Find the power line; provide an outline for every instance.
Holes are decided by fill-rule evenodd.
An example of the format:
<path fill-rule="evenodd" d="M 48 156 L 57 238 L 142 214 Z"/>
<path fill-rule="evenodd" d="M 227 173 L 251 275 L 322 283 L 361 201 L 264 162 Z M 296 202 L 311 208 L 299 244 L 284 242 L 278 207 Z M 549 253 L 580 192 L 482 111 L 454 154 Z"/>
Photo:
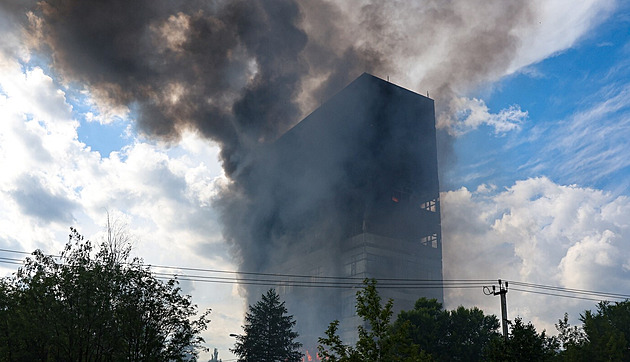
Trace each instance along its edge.
<path fill-rule="evenodd" d="M 151 264 L 146 264 L 144 265 L 153 268 L 173 269 L 191 271 L 199 271 L 212 273 L 244 275 L 265 276 L 291 278 L 325 279 L 340 280 L 352 280 L 362 282 L 364 278 L 360 277 L 334 276 L 318 276 L 294 274 L 268 273 L 260 272 L 231 271 L 223 270 L 199 268 L 188 267 L 170 266 Z M 417 279 L 395 278 L 383 278 L 378 280 L 379 282 L 400 281 L 436 281 L 432 279 Z M 453 279 L 454 282 L 459 281 L 485 283 L 489 283 L 493 281 L 489 279 Z"/>
<path fill-rule="evenodd" d="M 21 264 L 23 260 L 21 259 L 14 258 L 0 257 L 0 260 L 12 261 L 19 262 Z"/>
<path fill-rule="evenodd" d="M 247 285 L 275 286 L 284 287 L 310 287 L 333 288 L 362 288 L 363 284 L 359 282 L 354 283 L 327 281 L 323 282 L 302 280 L 264 279 L 260 279 L 250 278 L 246 279 L 226 278 L 221 278 L 209 276 L 196 276 L 161 273 L 154 273 L 158 278 L 167 279 L 174 277 L 181 281 L 188 281 L 223 284 L 233 284 L 235 283 Z M 460 283 L 452 283 L 436 281 L 423 283 L 421 282 L 412 282 L 404 284 L 395 284 L 381 283 L 379 278 L 378 289 L 385 289 L 401 288 L 410 289 L 419 289 L 452 288 L 463 289 L 478 288 L 483 285 L 479 283 L 472 284 Z"/>
<path fill-rule="evenodd" d="M 195 271 L 199 272 L 235 275 L 240 280 L 245 280 L 244 276 L 257 276 L 270 277 L 293 278 L 299 278 L 313 280 L 317 279 L 326 280 L 332 280 L 336 281 L 341 280 L 352 281 L 361 283 L 366 278 L 360 277 L 336 276 L 318 276 L 299 274 L 267 273 L 263 272 L 254 272 L 226 270 L 192 267 L 174 266 L 154 264 L 143 264 L 144 267 L 163 269 L 169 269 L 187 271 Z M 450 282 L 475 283 L 479 285 L 491 283 L 492 279 L 459 279 L 445 280 L 423 279 L 395 278 L 381 278 L 378 282 L 403 282 L 407 283 L 412 282 L 437 282 L 435 283 Z M 0 251 L 32 255 L 32 253 L 21 251 L 6 249 L 0 249 Z M 173 273 L 167 275 L 187 275 L 183 273 Z M 58 255 L 44 254 L 46 256 L 59 257 Z M 196 275 L 193 277 L 205 277 Z"/>
<path fill-rule="evenodd" d="M 15 253 L 22 254 L 30 255 L 33 254 L 25 251 L 19 251 L 15 250 L 7 249 L 0 248 L 0 251 L 5 252 L 11 253 Z"/>
<path fill-rule="evenodd" d="M 613 298 L 622 298 L 626 299 L 630 298 L 630 295 L 626 294 L 613 293 L 597 291 L 593 291 L 581 289 L 577 289 L 561 287 L 530 283 L 515 281 L 510 281 L 510 283 L 524 287 L 529 287 L 549 290 L 569 293 L 573 293 L 589 295 L 604 295 L 609 296 Z"/>
<path fill-rule="evenodd" d="M 270 273 L 245 272 L 229 271 L 221 270 L 220 273 L 225 273 L 234 274 L 234 276 L 227 277 L 180 273 L 174 273 L 154 272 L 154 274 L 161 276 L 176 277 L 181 280 L 216 283 L 235 283 L 251 285 L 264 285 L 306 287 L 347 288 L 353 288 L 362 287 L 363 277 L 349 277 L 319 276 L 288 274 Z M 383 278 L 379 280 L 379 288 L 477 288 L 488 282 L 488 280 L 443 280 L 421 279 Z M 218 270 L 197 268 L 180 268 L 186 270 L 206 271 L 214 274 Z M 179 268 L 168 266 L 167 268 L 175 269 Z M 242 278 L 241 274 L 247 276 Z M 264 278 L 256 278 L 256 276 L 262 277 Z"/>
<path fill-rule="evenodd" d="M 334 288 L 355 289 L 362 288 L 364 284 L 342 285 L 332 283 L 328 284 L 317 284 L 305 282 L 297 282 L 289 283 L 280 281 L 276 282 L 248 281 L 243 282 L 237 280 L 229 281 L 185 278 L 177 277 L 177 281 L 187 281 L 202 282 L 220 284 L 230 284 L 253 285 L 266 286 L 312 288 Z M 415 285 L 404 287 L 406 289 L 433 289 L 437 288 L 446 289 L 452 288 L 453 289 L 479 288 L 479 286 L 458 286 L 456 285 L 446 286 L 434 284 L 435 285 Z M 388 286 L 379 284 L 378 289 L 387 289 L 402 288 L 399 286 Z M 158 278 L 166 280 L 171 278 L 164 276 L 156 276 Z"/>
<path fill-rule="evenodd" d="M 237 276 L 227 277 L 181 274 L 174 273 L 152 272 L 156 277 L 163 280 L 167 280 L 175 278 L 179 281 L 186 281 L 221 284 L 232 284 L 287 287 L 333 288 L 346 288 L 355 289 L 364 287 L 362 283 L 364 278 L 325 277 L 299 276 L 303 280 L 258 278 L 241 278 Z M 481 287 L 484 283 L 473 280 L 436 280 L 414 279 L 391 279 L 395 282 L 379 282 L 379 288 L 386 289 L 400 288 L 411 289 L 420 289 L 451 288 L 464 289 L 477 288 Z M 272 274 L 277 277 L 289 276 L 292 277 L 298 277 L 295 275 Z M 269 273 L 247 273 L 250 275 L 269 275 Z M 335 279 L 346 280 L 351 278 L 355 282 L 339 281 Z M 21 264 L 14 261 L 20 259 L 12 259 L 9 264 Z M 316 280 L 318 277 L 327 279 L 323 281 Z M 241 274 L 238 272 L 230 272 L 236 274 Z M 0 263 L 4 262 L 1 257 Z"/>
<path fill-rule="evenodd" d="M 193 267 L 188 267 L 152 264 L 143 264 L 142 266 L 152 269 L 153 274 L 160 279 L 166 280 L 174 277 L 181 281 L 222 284 L 235 284 L 286 287 L 335 288 L 362 288 L 364 277 L 350 276 L 318 276 L 293 274 L 269 273 L 225 270 Z M 597 301 L 609 299 L 630 299 L 630 294 L 612 293 L 608 292 L 569 288 L 518 281 L 508 281 L 513 286 L 517 286 L 522 288 L 510 288 L 515 291 L 558 297 Z M 414 289 L 432 289 L 436 288 L 451 289 L 471 289 L 485 287 L 495 281 L 488 279 L 445 279 L 441 280 L 396 278 L 383 278 L 378 280 L 378 287 L 385 289 L 399 288 Z M 0 257 L 0 264 L 21 265 L 24 260 L 15 258 Z M 0 252 L 28 255 L 34 254 L 24 251 L 0 248 Z M 155 271 L 155 269 L 167 269 L 180 271 L 197 272 L 195 273 L 172 273 Z M 44 255 L 58 258 L 60 255 L 44 254 Z M 211 275 L 201 275 L 205 273 Z"/>
<path fill-rule="evenodd" d="M 576 299 L 594 301 L 602 301 L 602 299 L 583 297 L 572 295 L 565 295 L 561 294 L 544 292 L 532 290 L 527 290 L 515 288 L 511 287 L 510 290 L 518 291 L 528 293 L 538 294 L 551 296 L 568 298 L 572 299 Z M 619 299 L 628 299 L 626 298 L 616 298 Z"/>
<path fill-rule="evenodd" d="M 274 278 L 265 277 L 269 273 L 246 273 L 253 276 L 258 275 L 263 278 L 248 277 L 244 278 L 239 276 L 240 272 L 232 271 L 233 277 L 226 277 L 211 275 L 204 275 L 180 273 L 168 273 L 153 271 L 153 274 L 164 279 L 169 279 L 174 277 L 180 280 L 217 283 L 229 283 L 269 285 L 299 286 L 352 287 L 362 287 L 363 277 L 342 277 L 316 276 L 285 274 L 273 274 Z M 419 279 L 385 279 L 379 279 L 379 288 L 435 288 L 439 287 L 474 288 L 478 288 L 484 285 L 488 281 L 462 280 L 441 280 Z M 22 264 L 20 259 L 6 258 L 0 257 L 0 263 L 17 264 Z M 178 267 L 172 267 L 174 270 Z"/>
<path fill-rule="evenodd" d="M 269 273 L 242 272 L 221 270 L 222 275 L 227 272 L 233 276 L 201 275 L 197 274 L 152 272 L 157 278 L 164 280 L 175 278 L 180 281 L 186 281 L 221 284 L 235 284 L 284 287 L 339 288 L 348 288 L 352 289 L 361 288 L 364 277 L 340 277 Z M 445 280 L 389 278 L 379 279 L 379 288 L 386 289 L 398 288 L 415 289 L 454 288 L 462 289 L 479 288 L 489 280 L 467 280 L 463 279 Z M 169 269 L 178 269 L 203 271 L 214 273 L 218 270 L 198 268 L 184 268 L 168 266 Z M 11 259 L 12 264 L 20 259 Z M 155 265 L 144 265 L 155 269 Z M 249 277 L 241 277 L 242 273 Z M 4 262 L 0 257 L 0 263 Z M 163 268 L 167 266 L 159 266 Z"/>
<path fill-rule="evenodd" d="M 311 280 L 277 279 L 268 279 L 234 277 L 226 277 L 199 275 L 173 273 L 153 272 L 157 275 L 180 277 L 184 277 L 205 280 L 220 280 L 247 281 L 277 282 L 288 283 L 296 283 L 325 284 L 332 283 L 340 285 L 355 285 L 358 283 L 362 283 L 365 278 L 355 277 L 351 278 L 341 277 L 330 277 L 302 276 L 300 277 Z M 473 287 L 478 287 L 483 285 L 487 281 L 463 280 L 447 280 L 413 279 L 385 279 L 379 279 L 379 288 L 381 285 L 380 281 L 386 281 L 386 285 L 392 287 L 410 287 L 420 285 L 467 285 Z M 288 275 L 277 274 L 276 276 L 285 277 Z M 352 279 L 353 281 L 348 282 L 347 279 Z M 265 275 L 264 272 L 258 275 Z M 322 281 L 316 279 L 326 279 Z"/>

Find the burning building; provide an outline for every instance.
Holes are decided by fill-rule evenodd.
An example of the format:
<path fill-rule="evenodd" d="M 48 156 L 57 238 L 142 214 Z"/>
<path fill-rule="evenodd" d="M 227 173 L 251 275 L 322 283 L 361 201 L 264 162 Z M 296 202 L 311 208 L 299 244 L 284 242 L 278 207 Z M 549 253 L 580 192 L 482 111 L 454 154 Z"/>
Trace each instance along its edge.
<path fill-rule="evenodd" d="M 363 74 L 283 135 L 260 155 L 256 166 L 248 178 L 255 185 L 248 185 L 257 197 L 259 207 L 248 222 L 273 250 L 254 268 L 270 273 L 333 277 L 375 278 L 381 280 L 408 279 L 442 281 L 441 232 L 434 104 L 433 100 L 370 75 Z M 296 287 L 289 284 L 279 290 L 285 299 L 290 313 L 296 317 L 298 331 L 306 345 L 312 345 L 333 319 L 340 319 L 340 331 L 344 340 L 350 342 L 355 338 L 358 319 L 355 315 L 356 289 L 311 287 Z M 414 302 L 421 296 L 443 300 L 442 288 L 422 289 L 400 287 L 380 289 L 383 299 L 393 298 L 395 311 L 413 308 Z"/>

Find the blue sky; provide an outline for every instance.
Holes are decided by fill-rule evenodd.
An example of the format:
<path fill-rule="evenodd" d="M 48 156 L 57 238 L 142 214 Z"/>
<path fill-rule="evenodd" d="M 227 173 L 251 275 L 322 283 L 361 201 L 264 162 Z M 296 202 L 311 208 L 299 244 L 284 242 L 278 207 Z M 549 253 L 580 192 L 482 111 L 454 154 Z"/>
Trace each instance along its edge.
<path fill-rule="evenodd" d="M 451 236 L 451 247 L 445 239 L 446 260 L 462 262 L 459 272 L 484 268 L 503 275 L 518 275 L 521 279 L 555 281 L 554 285 L 579 285 L 594 290 L 628 290 L 625 283 L 613 284 L 628 277 L 628 226 L 627 221 L 630 167 L 629 159 L 630 113 L 628 98 L 630 75 L 628 70 L 630 18 L 628 4 L 618 4 L 616 10 L 600 24 L 587 32 L 569 48 L 559 50 L 542 59 L 496 81 L 482 85 L 468 97 L 483 99 L 491 114 L 516 106 L 528 116 L 519 120 L 518 127 L 507 132 L 497 132 L 496 127 L 485 124 L 454 139 L 455 158 L 442 179 L 444 209 L 452 204 L 467 205 L 475 211 L 468 213 L 445 211 L 443 215 L 443 229 L 458 229 Z M 539 320 L 548 330 L 555 331 L 544 313 L 523 303 L 515 311 Z M 549 300 L 541 303 L 560 303 L 576 317 L 584 303 Z M 468 261 L 485 260 L 485 265 Z"/>
<path fill-rule="evenodd" d="M 451 143 L 441 145 L 441 152 L 453 151 L 453 156 L 441 165 L 444 278 L 500 278 L 572 288 L 630 293 L 630 43 L 630 5 L 621 1 L 530 1 L 527 6 L 529 17 L 519 21 L 503 1 L 496 7 L 488 2 L 452 1 L 449 9 L 421 1 L 372 3 L 386 19 L 378 30 L 362 28 L 367 12 L 355 12 L 355 8 L 370 1 L 355 0 L 346 2 L 323 1 L 336 6 L 345 26 L 333 27 L 311 2 L 302 4 L 304 28 L 315 50 L 329 44 L 332 50 L 326 54 L 355 72 L 366 71 L 343 56 L 353 49 L 367 49 L 389 54 L 391 62 L 375 68 L 374 74 L 422 94 L 429 90 L 438 108 L 438 125 Z M 222 238 L 214 198 L 228 182 L 219 163 L 219 147 L 193 127 L 183 128 L 178 140 L 166 143 L 137 129 L 142 98 L 117 104 L 103 95 L 103 89 L 51 61 L 51 55 L 36 45 L 45 38 L 26 37 L 22 23 L 10 21 L 9 11 L 0 6 L 0 27 L 5 40 L 0 49 L 0 248 L 30 251 L 39 248 L 52 254 L 62 249 L 71 225 L 93 240 L 101 239 L 107 211 L 127 225 L 134 236 L 134 252 L 153 264 L 232 270 L 238 268 Z M 236 286 L 190 282 L 182 285 L 200 306 L 213 308 L 212 322 L 205 336 L 210 347 L 218 346 L 224 359 L 233 340 L 227 336 L 241 326 L 245 302 Z M 510 317 L 519 315 L 554 334 L 553 324 L 567 310 L 574 319 L 594 302 L 514 292 L 508 294 Z M 179 51 L 189 19 L 176 8 L 147 26 L 146 38 L 155 32 L 172 52 Z M 446 308 L 477 305 L 488 313 L 499 314 L 498 301 L 484 296 L 481 290 L 446 290 Z M 303 116 L 319 104 L 315 89 L 330 73 L 313 62 L 304 78 L 298 103 Z M 208 102 L 230 102 L 241 83 L 253 78 L 256 59 L 246 59 L 241 75 L 220 98 L 208 98 Z M 159 101 L 176 103 L 196 87 L 167 78 L 172 94 L 150 93 Z M 444 17 L 438 19 L 425 10 L 430 5 Z M 12 272 L 12 265 L 0 265 L 3 275 Z M 488 54 L 487 44 L 497 44 L 496 54 Z M 235 50 L 230 57 L 243 56 Z"/>
<path fill-rule="evenodd" d="M 609 108 L 580 121 L 576 118 L 627 94 L 630 75 L 628 68 L 630 24 L 627 5 L 620 4 L 620 8 L 602 24 L 593 29 L 573 46 L 505 77 L 483 89 L 476 96 L 482 97 L 490 110 L 500 110 L 516 104 L 529 115 L 518 131 L 493 137 L 493 129 L 484 127 L 458 138 L 456 142 L 457 166 L 450 171 L 446 184 L 452 187 L 460 184 L 473 189 L 482 183 L 490 183 L 502 187 L 508 186 L 516 180 L 530 177 L 545 176 L 562 184 L 575 184 L 609 190 L 616 193 L 628 194 L 630 168 L 625 156 L 630 150 L 625 140 L 629 133 L 627 121 L 629 109 L 624 100 L 608 105 Z M 582 152 L 588 152 L 589 156 L 574 158 Z"/>

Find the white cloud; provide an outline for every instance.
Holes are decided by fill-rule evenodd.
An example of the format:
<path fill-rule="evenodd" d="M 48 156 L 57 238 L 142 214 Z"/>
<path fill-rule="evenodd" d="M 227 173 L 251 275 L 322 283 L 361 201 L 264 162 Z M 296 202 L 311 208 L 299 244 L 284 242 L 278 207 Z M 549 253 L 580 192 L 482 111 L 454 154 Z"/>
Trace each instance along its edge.
<path fill-rule="evenodd" d="M 594 189 L 559 185 L 546 178 L 534 178 L 515 182 L 513 186 L 500 192 L 488 193 L 485 187 L 472 192 L 464 188 L 442 194 L 442 214 L 444 265 L 444 278 L 449 279 L 471 278 L 476 279 L 503 279 L 571 288 L 613 292 L 629 294 L 630 286 L 628 267 L 630 256 L 630 198 Z M 575 321 L 583 310 L 594 308 L 595 302 L 525 293 L 514 290 L 508 293 L 509 318 L 519 315 L 552 333 L 556 332 L 552 325 L 567 311 Z M 484 295 L 480 290 L 447 290 L 445 298 L 449 307 L 455 307 L 460 304 L 481 306 L 487 313 L 500 314 L 499 301 Z"/>
<path fill-rule="evenodd" d="M 98 241 L 107 210 L 125 219 L 136 238 L 134 253 L 150 264 L 193 266 L 223 270 L 235 270 L 226 246 L 222 243 L 216 216 L 210 202 L 216 193 L 217 182 L 222 182 L 224 177 L 218 161 L 219 147 L 193 133 L 184 134 L 181 143 L 173 148 L 131 137 L 129 144 L 105 158 L 78 141 L 77 130 L 79 122 L 75 120 L 65 93 L 43 69 L 36 67 L 24 72 L 19 61 L 3 56 L 0 66 L 0 166 L 0 248 L 30 251 L 39 248 L 50 253 L 59 253 L 67 239 L 68 227 L 75 226 L 88 238 Z M 227 335 L 238 331 L 245 303 L 230 285 L 193 282 L 186 282 L 185 288 L 192 293 L 194 302 L 205 308 L 213 308 L 209 330 L 204 334 L 210 346 L 217 346 L 224 352 L 234 341 Z M 16 269 L 12 265 L 1 264 L 0 271 L 5 275 Z"/>
<path fill-rule="evenodd" d="M 483 125 L 493 128 L 495 135 L 500 135 L 511 131 L 520 129 L 521 124 L 527 119 L 528 115 L 527 111 L 522 111 L 518 105 L 514 105 L 499 111 L 499 113 L 491 113 L 483 100 L 474 98 L 458 97 L 451 99 L 448 112 L 444 112 L 439 114 L 436 127 L 446 129 L 452 135 L 459 136 L 476 129 Z"/>

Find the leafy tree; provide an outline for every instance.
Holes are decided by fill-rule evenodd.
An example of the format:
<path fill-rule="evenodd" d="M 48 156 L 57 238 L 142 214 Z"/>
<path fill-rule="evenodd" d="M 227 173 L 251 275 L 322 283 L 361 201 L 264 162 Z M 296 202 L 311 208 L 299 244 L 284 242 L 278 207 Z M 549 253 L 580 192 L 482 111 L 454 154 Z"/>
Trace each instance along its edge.
<path fill-rule="evenodd" d="M 364 282 L 364 288 L 357 293 L 357 315 L 363 318 L 365 325 L 358 325 L 358 340 L 355 346 L 345 345 L 337 333 L 339 321 L 333 321 L 329 326 L 323 338 L 319 338 L 319 344 L 318 348 L 320 356 L 330 362 L 349 362 L 374 361 L 378 362 L 403 361 L 431 361 L 430 357 L 406 339 L 406 325 L 395 331 L 390 324 L 392 313 L 393 299 L 382 305 L 381 298 L 376 288 L 376 280 L 367 278 Z"/>
<path fill-rule="evenodd" d="M 407 311 L 402 311 L 394 324 L 394 329 L 401 329 L 406 323 L 406 336 L 414 344 L 437 360 L 444 361 L 478 361 L 482 359 L 483 351 L 493 339 L 499 338 L 498 330 L 500 321 L 493 315 L 487 317 L 479 308 L 468 309 L 462 306 L 452 311 L 443 310 L 441 303 L 434 299 L 421 298 L 415 304 L 414 309 Z"/>
<path fill-rule="evenodd" d="M 630 302 L 629 300 L 612 304 L 608 302 L 600 302 L 595 313 L 591 311 L 586 311 L 580 318 L 583 323 L 583 330 L 586 336 L 586 342 L 581 347 L 582 354 L 591 360 L 596 361 L 626 361 L 630 360 L 629 340 L 630 334 Z"/>
<path fill-rule="evenodd" d="M 442 351 L 446 349 L 445 338 L 447 334 L 448 320 L 448 313 L 442 310 L 442 305 L 435 299 L 420 298 L 415 304 L 413 309 L 409 311 L 401 311 L 394 325 L 395 330 L 399 330 L 406 324 L 406 333 L 410 340 L 420 348 L 436 357 L 443 354 Z"/>
<path fill-rule="evenodd" d="M 486 360 L 491 361 L 550 361 L 554 359 L 559 345 L 554 337 L 547 337 L 545 331 L 539 334 L 531 323 L 524 324 L 521 318 L 516 318 L 512 325 L 508 339 L 496 339 L 492 340 L 489 347 L 486 352 Z"/>
<path fill-rule="evenodd" d="M 468 309 L 461 306 L 456 309 L 449 312 L 449 323 L 447 330 L 446 344 L 448 351 L 439 359 L 443 361 L 478 361 L 482 359 L 483 351 L 489 346 L 492 341 L 500 338 L 499 329 L 499 320 L 495 315 L 485 316 L 482 310 L 476 307 Z"/>
<path fill-rule="evenodd" d="M 558 360 L 567 361 L 585 361 L 590 359 L 585 355 L 584 346 L 588 342 L 583 329 L 577 326 L 571 326 L 568 321 L 568 315 L 566 312 L 562 320 L 561 318 L 555 326 L 559 333 L 557 338 L 560 348 L 557 357 Z"/>
<path fill-rule="evenodd" d="M 13 277 L 3 279 L 0 285 L 0 360 L 80 361 L 143 360 L 151 361 L 186 360 L 195 358 L 203 340 L 199 335 L 207 326 L 209 310 L 196 319 L 192 319 L 198 312 L 190 297 L 182 295 L 175 279 L 164 282 L 157 279 L 139 259 L 130 259 L 128 247 L 113 249 L 105 243 L 96 248 L 72 227 L 69 240 L 59 258 L 45 255 L 40 251 L 35 251 Z"/>
<path fill-rule="evenodd" d="M 231 351 L 243 362 L 252 362 L 256 361 L 267 362 L 278 362 L 283 361 L 294 362 L 301 361 L 302 354 L 299 350 L 303 345 L 295 340 L 299 334 L 293 330 L 296 323 L 292 315 L 287 315 L 287 309 L 273 288 L 261 296 L 263 298 L 250 308 L 245 317 L 244 334 L 237 336 L 235 346 Z"/>

